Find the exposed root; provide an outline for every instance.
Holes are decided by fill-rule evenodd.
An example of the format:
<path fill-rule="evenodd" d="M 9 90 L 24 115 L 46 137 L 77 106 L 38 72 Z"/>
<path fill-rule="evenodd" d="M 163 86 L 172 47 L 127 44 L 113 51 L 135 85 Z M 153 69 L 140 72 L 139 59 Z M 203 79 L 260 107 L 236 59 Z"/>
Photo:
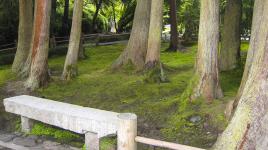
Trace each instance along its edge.
<path fill-rule="evenodd" d="M 146 75 L 145 79 L 143 79 L 147 82 L 153 82 L 162 83 L 169 82 L 164 72 L 164 69 L 162 63 L 158 62 L 147 62 L 145 65 L 144 71 Z"/>

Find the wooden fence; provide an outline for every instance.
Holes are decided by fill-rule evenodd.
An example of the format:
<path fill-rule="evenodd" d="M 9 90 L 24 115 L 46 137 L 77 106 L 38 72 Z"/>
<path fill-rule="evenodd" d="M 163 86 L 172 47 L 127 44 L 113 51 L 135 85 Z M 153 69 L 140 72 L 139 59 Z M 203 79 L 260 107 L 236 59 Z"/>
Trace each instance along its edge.
<path fill-rule="evenodd" d="M 86 34 L 81 36 L 81 41 L 85 44 L 89 43 L 94 44 L 97 46 L 100 45 L 106 45 L 116 43 L 119 41 L 124 41 L 129 39 L 130 33 L 123 33 L 121 34 Z M 55 48 L 59 46 L 67 46 L 69 42 L 69 36 L 61 37 L 54 37 L 54 36 L 50 38 L 50 48 Z M 15 53 L 17 48 L 17 43 L 16 42 L 12 43 L 3 45 L 0 45 L 0 54 L 11 53 Z"/>
<path fill-rule="evenodd" d="M 81 39 L 82 43 L 87 44 L 95 44 L 96 46 L 101 45 L 107 45 L 116 43 L 119 41 L 124 41 L 128 39 L 130 35 L 130 33 L 124 33 L 120 34 L 86 34 L 81 36 Z M 61 37 L 54 37 L 54 36 L 50 38 L 50 48 L 55 48 L 59 46 L 67 46 L 69 42 L 69 36 Z M 3 45 L 0 45 L 0 54 L 10 53 L 14 53 L 16 52 L 17 44 L 16 42 L 12 43 Z M 250 39 L 250 35 L 246 34 L 245 35 L 241 35 L 241 41 L 249 41 Z M 167 35 L 163 36 L 165 37 L 161 37 L 165 40 L 167 39 Z"/>

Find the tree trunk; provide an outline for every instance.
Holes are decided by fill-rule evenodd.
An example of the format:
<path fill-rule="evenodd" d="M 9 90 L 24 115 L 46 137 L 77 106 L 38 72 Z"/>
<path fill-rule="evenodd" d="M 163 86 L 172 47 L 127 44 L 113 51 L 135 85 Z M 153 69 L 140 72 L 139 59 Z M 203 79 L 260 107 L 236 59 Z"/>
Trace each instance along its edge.
<path fill-rule="evenodd" d="M 19 0 L 19 8 L 20 6 L 19 13 L 20 17 L 19 22 L 18 44 L 16 53 L 14 61 L 12 66 L 12 70 L 14 73 L 18 73 L 22 70 L 23 66 L 26 61 L 30 51 L 31 45 L 31 41 L 33 26 L 33 1 L 31 0 Z"/>
<path fill-rule="evenodd" d="M 72 26 L 71 32 L 70 39 L 67 56 L 65 62 L 64 69 L 62 77 L 63 80 L 69 80 L 77 75 L 77 63 L 79 51 L 80 43 L 81 32 L 82 24 L 83 3 L 83 0 L 75 0 L 74 6 Z"/>
<path fill-rule="evenodd" d="M 132 29 L 129 41 L 126 48 L 112 66 L 113 69 L 118 69 L 122 67 L 123 65 L 127 65 L 129 63 L 134 66 L 136 70 L 142 70 L 144 67 L 146 54 L 147 50 L 148 39 L 150 20 L 150 16 L 151 0 L 138 0 L 137 3 Z"/>
<path fill-rule="evenodd" d="M 56 20 L 57 10 L 56 12 L 57 6 L 57 0 L 52 0 L 52 5 L 51 16 L 51 20 L 50 31 L 51 35 L 53 35 L 54 36 L 56 32 L 56 27 L 55 29 L 56 24 Z"/>
<path fill-rule="evenodd" d="M 96 25 L 98 15 L 99 13 L 99 11 L 102 5 L 102 0 L 98 0 L 98 3 L 96 5 L 96 10 L 93 17 L 92 23 L 92 27 L 91 30 L 92 28 L 92 33 L 97 32 L 97 23 Z"/>
<path fill-rule="evenodd" d="M 233 150 L 238 149 L 240 150 L 267 149 L 268 141 L 268 132 L 267 128 L 268 120 L 268 77 L 268 41 L 267 43 L 268 35 L 268 30 L 267 26 L 268 22 L 268 0 L 255 0 L 254 17 L 252 35 L 254 35 L 254 40 L 251 40 L 250 47 L 251 51 L 255 51 L 254 55 L 252 58 L 252 64 L 248 73 L 248 77 L 245 83 L 243 91 L 235 113 L 230 123 L 227 128 L 219 138 L 214 147 L 214 149 L 224 149 Z"/>
<path fill-rule="evenodd" d="M 150 23 L 148 39 L 148 45 L 146 59 L 145 67 L 146 69 L 150 69 L 155 68 L 158 64 L 159 66 L 160 58 L 161 40 L 161 36 L 163 17 L 163 0 L 152 0 L 151 5 Z"/>
<path fill-rule="evenodd" d="M 69 26 L 69 22 L 68 24 L 69 20 L 69 0 L 65 0 L 64 2 L 65 2 L 64 8 L 64 12 L 62 20 L 62 34 L 65 35 L 66 35 L 67 31 L 68 33 Z"/>
<path fill-rule="evenodd" d="M 30 74 L 27 81 L 26 82 L 26 87 L 32 90 L 34 90 L 39 87 L 44 86 L 47 84 L 49 78 L 48 73 L 48 61 L 49 39 L 50 24 L 51 6 L 51 0 L 36 0 L 36 7 L 34 25 L 33 38 L 31 52 L 31 69 Z"/>
<path fill-rule="evenodd" d="M 237 67 L 239 61 L 241 40 L 240 38 L 241 32 L 240 26 L 242 14 L 242 0 L 228 0 L 227 3 L 224 16 L 224 23 L 223 27 L 222 36 L 220 55 L 220 64 L 219 66 L 220 70 L 224 71 L 233 69 Z"/>
<path fill-rule="evenodd" d="M 78 59 L 81 60 L 85 59 L 87 57 L 85 53 L 85 49 L 83 45 L 84 45 L 84 35 L 85 34 L 81 33 L 80 43 L 79 46 L 79 50 Z"/>
<path fill-rule="evenodd" d="M 219 98 L 223 96 L 219 81 L 218 66 L 218 61 L 217 57 L 218 53 L 219 33 L 219 0 L 201 0 L 201 7 L 200 20 L 199 31 L 198 50 L 196 64 L 196 87 L 194 87 L 192 98 L 194 99 L 200 96 L 204 98 L 209 102 L 216 98 Z"/>
<path fill-rule="evenodd" d="M 251 36 L 250 40 L 250 44 L 247 55 L 246 63 L 244 69 L 244 71 L 240 86 L 234 103 L 234 111 L 238 103 L 240 98 L 241 98 L 243 90 L 244 90 L 245 84 L 248 78 L 249 74 L 249 72 L 251 68 L 253 62 L 253 58 L 255 55 L 255 53 L 259 50 L 254 47 L 257 43 L 256 42 L 256 38 L 258 35 L 260 31 L 256 31 L 259 27 L 262 20 L 262 18 L 256 16 L 261 16 L 262 14 L 262 10 L 258 10 L 260 9 L 257 7 L 261 7 L 258 5 L 263 5 L 258 3 L 263 3 L 259 0 L 255 2 L 254 6 L 254 10 L 252 23 Z"/>
<path fill-rule="evenodd" d="M 177 51 L 178 49 L 178 39 L 177 22 L 177 7 L 176 0 L 169 0 L 170 12 L 169 10 L 170 20 L 169 18 L 171 26 L 171 30 L 170 34 L 171 32 L 170 44 L 168 50 L 169 51 Z"/>

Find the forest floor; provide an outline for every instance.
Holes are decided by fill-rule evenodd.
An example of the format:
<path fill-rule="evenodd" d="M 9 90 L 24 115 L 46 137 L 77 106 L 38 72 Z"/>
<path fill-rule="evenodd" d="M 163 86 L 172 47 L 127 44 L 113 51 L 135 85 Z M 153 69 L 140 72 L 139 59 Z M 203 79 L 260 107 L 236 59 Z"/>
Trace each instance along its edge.
<path fill-rule="evenodd" d="M 110 67 L 112 63 L 120 54 L 126 45 L 121 44 L 108 46 L 90 47 L 86 47 L 86 54 L 88 58 L 79 62 L 79 76 L 73 80 L 68 82 L 64 82 L 59 79 L 64 65 L 65 56 L 54 56 L 49 59 L 49 65 L 52 76 L 51 81 L 48 86 L 33 93 L 32 94 L 37 96 L 68 103 L 117 112 L 130 112 L 138 114 L 138 134 L 144 136 L 198 147 L 207 148 L 212 146 L 218 136 L 224 129 L 228 123 L 224 115 L 224 111 L 227 103 L 231 100 L 233 100 L 239 86 L 243 70 L 242 66 L 234 70 L 226 72 L 221 72 L 220 76 L 221 84 L 225 97 L 217 100 L 210 104 L 206 104 L 201 100 L 197 100 L 189 104 L 185 105 L 180 98 L 193 74 L 197 44 L 189 45 L 183 53 L 178 52 L 172 53 L 163 51 L 169 46 L 165 42 L 162 47 L 161 60 L 168 68 L 165 72 L 169 82 L 164 83 L 154 82 L 148 79 L 148 74 L 133 72 L 132 68 L 127 68 L 117 71 L 111 71 Z M 69 143 L 80 146 L 84 142 L 81 136 L 38 123 L 36 124 L 32 133 L 36 135 L 43 135 L 57 139 L 63 142 Z M 16 76 L 11 73 L 9 65 L 0 67 L 0 101 L 7 96 L 5 91 L 8 90 L 8 83 L 14 82 Z M 117 141 L 109 138 L 102 141 L 102 149 L 105 150 Z M 242 49 L 242 62 L 241 66 L 244 64 L 246 51 L 248 47 L 248 43 L 243 43 L 241 47 Z M 2 104 L 0 106 L 0 121 L 9 117 L 3 116 L 4 112 Z"/>

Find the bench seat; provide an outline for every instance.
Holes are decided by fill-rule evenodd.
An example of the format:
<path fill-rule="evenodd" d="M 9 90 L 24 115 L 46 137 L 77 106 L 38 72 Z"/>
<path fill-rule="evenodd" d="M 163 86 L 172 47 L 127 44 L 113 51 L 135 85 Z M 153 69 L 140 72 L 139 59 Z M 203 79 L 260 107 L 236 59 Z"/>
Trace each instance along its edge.
<path fill-rule="evenodd" d="M 24 117 L 42 122 L 48 124 L 61 128 L 72 131 L 76 133 L 82 134 L 86 134 L 88 132 L 96 133 L 99 138 L 116 133 L 118 129 L 118 113 L 101 110 L 64 103 L 30 96 L 22 95 L 23 96 L 18 96 L 4 99 L 4 105 L 7 112 L 13 113 Z"/>

